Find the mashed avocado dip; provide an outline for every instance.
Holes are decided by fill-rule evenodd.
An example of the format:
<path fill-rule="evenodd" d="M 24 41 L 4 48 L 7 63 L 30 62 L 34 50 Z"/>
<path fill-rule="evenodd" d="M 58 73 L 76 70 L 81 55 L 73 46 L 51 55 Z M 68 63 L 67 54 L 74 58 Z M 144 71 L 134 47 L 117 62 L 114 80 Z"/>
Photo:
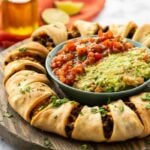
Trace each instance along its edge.
<path fill-rule="evenodd" d="M 145 48 L 133 48 L 128 51 L 123 53 L 113 54 L 111 54 L 98 62 L 98 63 L 93 65 L 85 67 L 85 73 L 77 76 L 73 86 L 76 88 L 86 91 L 97 92 L 115 92 L 124 90 L 132 88 L 141 85 L 145 81 L 149 79 L 150 77 L 150 55 L 149 51 Z"/>

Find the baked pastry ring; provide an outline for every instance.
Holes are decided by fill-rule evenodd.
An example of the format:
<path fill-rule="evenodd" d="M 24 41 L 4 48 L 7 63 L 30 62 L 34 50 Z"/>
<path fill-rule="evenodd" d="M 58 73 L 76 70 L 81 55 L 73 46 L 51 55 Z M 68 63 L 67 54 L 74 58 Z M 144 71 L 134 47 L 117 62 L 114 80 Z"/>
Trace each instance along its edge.
<path fill-rule="evenodd" d="M 34 71 L 27 70 L 24 70 L 20 71 L 14 74 L 9 78 L 5 84 L 6 91 L 9 93 L 14 91 L 13 90 L 19 86 L 20 84 L 24 85 L 34 82 L 41 82 L 47 84 L 49 84 L 49 80 L 47 78 L 45 74 L 41 74 L 37 73 Z"/>
<path fill-rule="evenodd" d="M 100 29 L 102 29 L 98 23 L 90 22 L 80 20 L 76 20 L 78 21 L 75 21 L 73 25 L 75 26 L 73 27 L 77 27 L 76 28 L 79 32 L 81 36 L 84 36 L 93 35 L 97 34 Z"/>
<path fill-rule="evenodd" d="M 48 50 L 50 50 L 56 45 L 67 40 L 68 38 L 67 29 L 65 25 L 61 23 L 52 23 L 54 24 L 46 25 L 45 25 L 39 28 L 34 32 L 33 31 L 32 37 L 33 41 L 37 41 L 46 47 L 47 47 Z"/>
<path fill-rule="evenodd" d="M 150 135 L 150 109 L 147 109 L 146 105 L 147 107 L 149 103 L 149 101 L 147 101 L 143 100 L 145 94 L 148 94 L 146 93 L 141 93 L 141 94 L 134 96 L 130 97 L 131 104 L 132 102 L 135 106 L 138 112 L 138 113 L 143 125 L 144 125 L 144 129 L 141 135 L 140 136 L 140 137 L 144 137 Z"/>
<path fill-rule="evenodd" d="M 29 122 L 31 118 L 30 119 L 30 115 L 32 111 L 38 104 L 43 102 L 46 99 L 51 97 L 54 93 L 49 87 L 49 86 L 41 82 L 33 82 L 31 83 L 23 85 L 21 83 L 17 88 L 12 91 L 14 92 L 9 93 L 8 100 L 13 109 L 21 115 L 25 120 Z"/>
<path fill-rule="evenodd" d="M 138 136 L 143 132 L 144 128 L 140 120 L 134 111 L 132 110 L 127 106 L 125 104 L 122 100 L 119 100 L 109 104 L 108 106 L 110 110 L 114 124 L 113 126 L 113 130 L 110 140 L 109 138 L 109 142 L 116 141 L 124 141 L 128 139 L 133 138 Z"/>
<path fill-rule="evenodd" d="M 54 91 L 50 88 L 48 79 L 43 68 L 40 63 L 44 61 L 48 52 L 48 51 L 45 47 L 43 50 L 43 46 L 34 42 L 23 45 L 23 48 L 29 48 L 26 50 L 23 49 L 19 51 L 19 48 L 11 53 L 6 57 L 5 64 L 5 72 L 4 76 L 5 80 L 5 87 L 8 94 L 8 100 L 13 109 L 28 122 L 33 126 L 42 130 L 51 132 L 56 133 L 65 137 L 70 137 L 74 139 L 86 141 L 103 142 L 125 141 L 125 140 L 133 138 L 139 138 L 144 137 L 150 135 L 150 113 L 149 104 L 150 92 L 144 92 L 138 95 L 130 97 L 129 100 L 124 101 L 120 100 L 115 101 L 101 107 L 97 106 L 92 107 L 79 105 L 79 103 L 74 101 L 70 101 L 66 99 L 59 99 Z M 30 67 L 33 66 L 39 70 L 31 68 L 24 68 L 28 63 Z M 129 35 L 129 29 L 121 35 L 125 36 Z M 94 29 L 92 32 L 86 32 L 86 34 L 93 33 Z M 36 61 L 31 62 L 32 58 Z M 45 33 L 48 32 L 46 27 Z M 42 73 L 38 73 L 40 69 Z M 93 29 L 93 25 L 90 24 Z M 148 100 L 145 98 L 147 96 Z M 40 45 L 38 48 L 37 45 Z"/>
<path fill-rule="evenodd" d="M 80 140 L 88 141 L 92 141 L 99 142 L 106 141 L 106 137 L 105 139 L 104 134 L 102 121 L 102 117 L 100 113 L 92 113 L 92 109 L 93 110 L 99 109 L 98 106 L 92 107 L 84 106 L 81 111 L 81 112 L 78 116 L 74 124 L 74 128 L 72 132 L 72 138 Z"/>
<path fill-rule="evenodd" d="M 43 46 L 40 44 L 36 42 L 30 42 L 27 44 L 25 44 L 15 50 L 11 51 L 6 57 L 5 60 L 4 65 L 6 65 L 11 62 L 15 60 L 22 59 L 22 58 L 25 59 L 29 59 L 31 56 L 32 60 L 33 58 L 37 61 L 43 63 L 44 63 L 44 61 L 49 51 Z"/>
<path fill-rule="evenodd" d="M 132 38 L 137 28 L 137 25 L 133 22 L 131 21 L 126 24 L 124 25 L 119 25 L 113 24 L 109 26 L 109 30 L 112 31 L 115 36 L 118 36 L 119 35 L 123 37 L 124 38 Z"/>
<path fill-rule="evenodd" d="M 12 62 L 11 62 L 5 67 L 4 74 L 5 78 L 4 79 L 4 83 L 6 82 L 8 78 L 16 72 L 20 71 L 21 70 L 33 70 L 40 73 L 46 74 L 46 70 L 45 69 L 42 65 L 37 62 L 33 62 L 35 61 L 20 59 L 22 60 L 16 60 Z"/>
<path fill-rule="evenodd" d="M 138 28 L 133 37 L 133 40 L 137 41 L 143 44 L 144 44 L 144 45 L 149 47 L 150 45 L 150 24 L 146 24 Z"/>
<path fill-rule="evenodd" d="M 59 107 L 57 108 L 53 107 L 52 104 L 48 105 L 45 109 L 41 111 L 34 116 L 33 117 L 31 121 L 31 125 L 32 125 L 45 131 L 53 132 L 63 136 L 66 137 L 67 137 L 66 130 L 65 132 L 65 127 L 67 123 L 67 120 L 73 108 L 77 106 L 78 104 L 77 102 L 73 102 L 73 104 L 70 100 L 70 102 L 65 103 Z"/>

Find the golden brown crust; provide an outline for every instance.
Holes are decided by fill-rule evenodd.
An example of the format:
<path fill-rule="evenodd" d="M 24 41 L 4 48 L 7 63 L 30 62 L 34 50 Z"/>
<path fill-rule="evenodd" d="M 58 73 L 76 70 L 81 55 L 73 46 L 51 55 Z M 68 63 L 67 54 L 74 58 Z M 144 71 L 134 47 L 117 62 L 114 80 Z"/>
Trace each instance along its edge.
<path fill-rule="evenodd" d="M 131 22 L 126 23 L 128 24 L 122 25 L 113 24 L 109 26 L 109 30 L 111 30 L 115 36 L 123 36 L 121 37 L 126 38 L 130 35 L 128 34 L 131 34 L 131 32 L 133 32 L 131 36 L 131 39 L 134 33 L 137 28 L 137 26 L 134 22 L 130 21 Z"/>
<path fill-rule="evenodd" d="M 125 140 L 139 136 L 143 132 L 144 128 L 140 120 L 134 111 L 129 108 L 129 107 L 124 104 L 122 100 L 118 100 L 118 101 L 112 103 L 108 105 L 111 114 L 113 119 L 114 124 L 113 127 L 113 131 L 111 137 L 108 141 L 110 142 L 117 141 L 125 141 Z"/>
<path fill-rule="evenodd" d="M 78 20 L 74 22 L 74 26 L 76 27 L 79 32 L 81 36 L 93 35 L 97 34 L 100 29 L 102 30 L 101 26 L 97 23 L 90 22 L 79 20 Z"/>
<path fill-rule="evenodd" d="M 32 118 L 31 123 L 31 125 L 41 129 L 45 131 L 47 131 L 51 132 L 56 133 L 65 137 L 67 137 L 66 130 L 65 132 L 65 127 L 67 123 L 67 120 L 70 114 L 70 113 L 72 110 L 77 104 L 77 103 L 76 103 L 69 102 L 65 103 L 59 107 L 57 108 L 55 108 L 51 105 L 45 109 L 40 112 Z"/>
<path fill-rule="evenodd" d="M 144 129 L 142 133 L 139 137 L 144 137 L 150 135 L 150 108 L 148 109 L 147 107 L 149 103 L 150 105 L 150 102 L 145 100 L 144 99 L 145 95 L 149 93 L 147 92 L 143 92 L 145 93 L 142 93 L 138 95 L 130 97 L 130 101 L 134 104 L 137 110 L 141 120 L 142 120 L 143 126 L 144 124 Z M 150 96 L 150 93 L 149 94 Z"/>
<path fill-rule="evenodd" d="M 141 43 L 144 44 L 144 43 L 150 36 L 150 24 L 144 24 L 144 25 L 138 28 L 135 33 L 132 39 Z M 147 46 L 146 44 L 145 46 Z"/>
<path fill-rule="evenodd" d="M 32 37 L 33 39 L 38 36 L 43 35 L 48 35 L 48 37 L 50 37 L 53 41 L 55 45 L 56 45 L 67 40 L 68 39 L 67 34 L 67 29 L 64 24 L 60 23 L 56 22 L 58 23 L 49 24 L 51 25 L 45 25 L 39 28 L 34 32 L 33 31 Z"/>
<path fill-rule="evenodd" d="M 11 76 L 15 73 L 22 70 L 32 70 L 42 73 L 46 74 L 46 70 L 45 69 L 42 65 L 37 62 L 36 62 L 29 60 L 16 60 L 12 62 L 11 62 L 5 67 L 4 72 L 4 84 L 8 79 L 9 77 L 10 79 L 10 75 Z"/>
<path fill-rule="evenodd" d="M 4 64 L 6 65 L 11 62 L 15 60 L 16 60 L 27 57 L 32 57 L 36 60 L 42 62 L 44 61 L 48 53 L 48 50 L 40 44 L 36 42 L 30 42 L 28 43 L 23 45 L 12 51 L 6 56 Z"/>
<path fill-rule="evenodd" d="M 5 85 L 6 90 L 8 93 L 13 92 L 13 90 L 19 86 L 20 85 L 24 85 L 34 82 L 41 82 L 47 84 L 49 84 L 49 80 L 47 79 L 46 75 L 37 73 L 33 71 L 25 70 L 21 70 L 23 71 L 20 71 L 11 76 L 7 81 Z"/>
<path fill-rule="evenodd" d="M 92 141 L 99 142 L 106 141 L 106 138 L 104 137 L 102 121 L 101 114 L 99 113 L 92 113 L 92 109 L 98 109 L 98 107 L 97 106 L 93 107 L 84 106 L 76 120 L 74 124 L 74 128 L 72 134 L 72 138 L 80 140 L 88 141 Z"/>
<path fill-rule="evenodd" d="M 8 95 L 8 100 L 10 104 L 16 112 L 18 112 L 25 120 L 29 122 L 30 120 L 30 114 L 33 108 L 39 103 L 43 101 L 47 98 L 53 95 L 54 95 L 54 93 L 49 87 L 49 86 L 43 83 L 39 82 L 33 82 L 33 83 L 22 85 L 19 86 L 12 91 L 14 92 L 9 92 Z"/>

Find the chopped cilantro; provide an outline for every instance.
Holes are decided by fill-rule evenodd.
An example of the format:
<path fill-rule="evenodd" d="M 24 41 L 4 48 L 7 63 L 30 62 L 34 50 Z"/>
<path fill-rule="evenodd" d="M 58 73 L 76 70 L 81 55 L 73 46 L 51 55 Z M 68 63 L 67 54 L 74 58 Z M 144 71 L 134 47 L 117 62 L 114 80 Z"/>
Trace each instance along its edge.
<path fill-rule="evenodd" d="M 83 146 L 82 144 L 80 149 L 83 150 L 89 150 L 89 146 L 87 144 L 83 144 Z"/>
<path fill-rule="evenodd" d="M 84 61 L 86 60 L 87 56 L 85 55 L 80 57 L 79 56 L 79 60 Z"/>
<path fill-rule="evenodd" d="M 124 112 L 124 106 L 122 105 L 121 104 L 118 108 L 121 113 Z"/>
<path fill-rule="evenodd" d="M 79 114 L 83 116 L 84 115 L 83 112 L 79 112 Z"/>
<path fill-rule="evenodd" d="M 24 48 L 19 48 L 19 52 L 26 52 L 27 50 L 27 48 L 23 47 Z"/>
<path fill-rule="evenodd" d="M 25 86 L 20 88 L 20 92 L 23 94 L 27 93 L 28 91 L 28 93 L 31 92 L 31 87 L 27 85 Z"/>
<path fill-rule="evenodd" d="M 53 149 L 53 145 L 52 144 L 46 136 L 44 139 L 44 145 L 46 149 Z"/>
<path fill-rule="evenodd" d="M 150 101 L 150 93 L 146 93 L 142 98 L 143 101 Z"/>
<path fill-rule="evenodd" d="M 3 115 L 3 117 L 12 118 L 14 116 L 8 112 L 5 112 Z"/>
<path fill-rule="evenodd" d="M 150 103 L 148 104 L 147 104 L 145 108 L 148 109 L 150 109 Z"/>
<path fill-rule="evenodd" d="M 96 113 L 101 113 L 102 117 L 105 117 L 107 113 L 107 110 L 105 108 L 101 107 L 97 108 L 93 108 L 92 107 L 91 112 L 95 114 Z"/>
<path fill-rule="evenodd" d="M 65 99 L 67 98 L 60 99 L 55 96 L 52 96 L 51 98 L 52 102 L 52 106 L 55 108 L 59 107 L 63 104 L 69 101 L 67 100 L 69 99 Z"/>

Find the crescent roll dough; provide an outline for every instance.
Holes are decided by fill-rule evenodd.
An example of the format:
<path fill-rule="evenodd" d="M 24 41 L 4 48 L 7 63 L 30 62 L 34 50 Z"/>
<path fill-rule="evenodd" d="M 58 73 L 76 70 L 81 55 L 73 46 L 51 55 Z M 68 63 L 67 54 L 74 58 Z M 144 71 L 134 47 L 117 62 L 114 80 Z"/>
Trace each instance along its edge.
<path fill-rule="evenodd" d="M 30 42 L 26 44 L 25 44 L 13 51 L 12 51 L 6 56 L 5 61 L 5 65 L 6 65 L 11 62 L 17 59 L 23 58 L 26 57 L 31 57 L 35 58 L 35 60 L 39 61 L 40 63 L 43 59 L 44 61 L 49 51 L 43 46 L 40 44 L 36 42 Z"/>
<path fill-rule="evenodd" d="M 118 25 L 114 24 L 110 25 L 109 30 L 111 30 L 115 36 L 118 36 L 119 35 L 125 38 L 125 37 L 132 36 L 133 35 L 137 27 L 137 26 L 134 22 L 130 21 L 130 22 L 124 25 Z M 132 35 L 130 35 L 131 33 Z"/>
<path fill-rule="evenodd" d="M 31 121 L 31 125 L 41 129 L 45 131 L 49 131 L 55 133 L 56 133 L 65 137 L 67 137 L 65 129 L 65 127 L 67 123 L 68 118 L 73 108 L 77 106 L 79 104 L 75 102 L 72 103 L 71 101 L 66 103 L 57 108 L 53 108 L 52 105 L 48 106 L 47 108 L 43 110 L 33 117 Z"/>
<path fill-rule="evenodd" d="M 46 75 L 37 73 L 33 71 L 25 70 L 21 70 L 23 71 L 20 71 L 11 76 L 7 81 L 5 85 L 6 90 L 8 93 L 13 92 L 13 90 L 19 86 L 20 84 L 24 85 L 34 82 L 42 82 L 48 84 L 49 84 L 49 80 L 47 79 Z"/>
<path fill-rule="evenodd" d="M 133 37 L 133 40 L 137 41 L 144 44 L 145 41 L 149 38 L 150 38 L 150 24 L 146 24 L 142 26 L 137 29 Z M 147 46 L 146 44 L 145 46 Z"/>
<path fill-rule="evenodd" d="M 138 112 L 144 126 L 144 129 L 141 135 L 140 136 L 140 137 L 144 137 L 149 135 L 150 133 L 150 109 L 147 109 L 146 107 L 149 103 L 150 105 L 150 102 L 149 101 L 145 101 L 141 99 L 144 98 L 145 95 L 149 93 L 147 92 L 146 94 L 146 92 L 135 96 L 130 97 L 130 101 L 134 104 L 137 109 Z"/>
<path fill-rule="evenodd" d="M 98 23 L 89 22 L 80 20 L 78 20 L 74 22 L 74 26 L 77 28 L 81 35 L 82 36 L 92 35 L 96 34 L 101 27 L 98 25 Z"/>
<path fill-rule="evenodd" d="M 101 114 L 99 113 L 92 113 L 92 109 L 98 109 L 98 107 L 97 106 L 93 107 L 84 106 L 81 111 L 81 112 L 77 118 L 74 124 L 74 128 L 72 134 L 72 138 L 80 140 L 91 141 L 99 142 L 106 141 L 105 136 L 104 138 L 103 127 L 102 123 Z"/>
<path fill-rule="evenodd" d="M 150 36 L 148 37 L 144 40 L 143 45 L 148 46 L 146 47 L 150 48 Z"/>
<path fill-rule="evenodd" d="M 34 70 L 38 72 L 40 72 L 46 74 L 46 71 L 44 67 L 40 64 L 36 62 L 29 60 L 16 60 L 12 62 L 11 62 L 5 67 L 4 72 L 4 83 L 6 82 L 8 78 L 16 72 L 20 71 L 21 70 L 27 70 L 29 69 Z"/>
<path fill-rule="evenodd" d="M 8 100 L 10 104 L 13 108 L 15 110 L 27 121 L 29 122 L 30 120 L 30 114 L 33 108 L 37 105 L 43 101 L 45 101 L 46 98 L 50 98 L 50 96 L 55 95 L 55 94 L 48 85 L 45 84 L 40 82 L 35 82 L 28 84 L 21 86 L 23 85 L 18 86 L 16 90 L 15 88 L 12 93 L 9 93 L 9 95 Z"/>
<path fill-rule="evenodd" d="M 109 142 L 116 141 L 122 141 L 139 136 L 142 132 L 143 132 L 144 128 L 141 122 L 135 112 L 130 109 L 129 107 L 124 104 L 122 100 L 118 100 L 108 105 L 109 108 L 112 115 L 113 120 L 114 124 L 113 130 L 110 140 L 109 138 Z"/>
<path fill-rule="evenodd" d="M 34 38 L 42 35 L 46 35 L 52 39 L 55 45 L 56 45 L 67 40 L 68 36 L 67 38 L 68 34 L 67 36 L 67 29 L 65 25 L 61 23 L 57 23 L 59 22 L 48 25 L 45 25 L 39 28 L 34 32 L 33 32 L 32 36 L 34 41 Z"/>

